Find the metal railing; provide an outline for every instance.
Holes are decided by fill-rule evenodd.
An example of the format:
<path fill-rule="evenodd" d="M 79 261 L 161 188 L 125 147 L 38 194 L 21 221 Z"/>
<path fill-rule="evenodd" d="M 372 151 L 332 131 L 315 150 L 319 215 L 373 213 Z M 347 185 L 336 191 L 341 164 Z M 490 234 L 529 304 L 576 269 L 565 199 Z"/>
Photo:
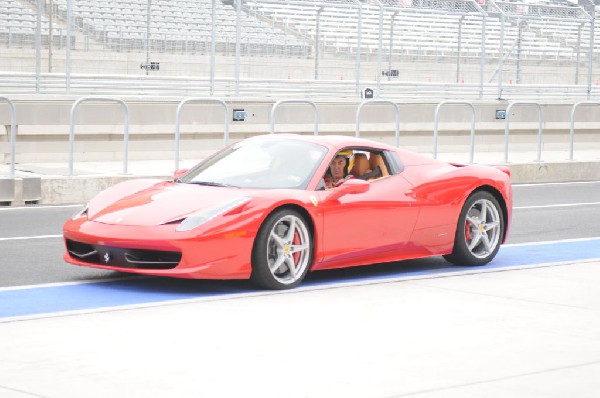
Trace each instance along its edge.
<path fill-rule="evenodd" d="M 128 154 L 129 132 L 129 110 L 127 104 L 121 99 L 114 97 L 82 97 L 75 102 L 72 107 L 70 113 L 70 122 L 69 145 L 69 158 L 68 175 L 73 176 L 74 149 L 75 127 L 75 113 L 79 105 L 84 102 L 116 102 L 122 104 L 125 111 L 124 130 L 124 147 L 123 170 L 122 174 L 128 174 Z"/>
<path fill-rule="evenodd" d="M 543 127 L 543 115 L 542 108 L 540 104 L 536 102 L 526 101 L 515 101 L 510 103 L 507 107 L 506 111 L 505 128 L 505 142 L 504 159 L 504 163 L 508 163 L 509 139 L 509 134 L 510 112 L 514 105 L 532 105 L 537 107 L 538 111 L 538 117 L 539 123 L 538 132 L 537 155 L 536 161 L 541 161 L 542 141 Z"/>
<path fill-rule="evenodd" d="M 356 112 L 355 135 L 356 137 L 360 137 L 360 117 L 362 110 L 365 105 L 376 104 L 387 105 L 385 104 L 391 105 L 394 107 L 396 115 L 395 128 L 395 143 L 396 147 L 399 147 L 399 141 L 400 119 L 400 114 L 399 107 L 396 103 L 392 101 L 382 100 L 364 100 L 359 106 Z"/>
<path fill-rule="evenodd" d="M 176 112 L 175 139 L 175 170 L 179 169 L 180 151 L 180 123 L 181 111 L 184 105 L 191 103 L 214 103 L 221 104 L 224 109 L 224 146 L 227 146 L 229 143 L 229 108 L 225 101 L 219 99 L 213 98 L 188 98 L 181 101 L 178 105 Z"/>
<path fill-rule="evenodd" d="M 4 96 L 0 96 L 0 100 L 8 104 L 10 108 L 11 116 L 11 122 L 10 127 L 11 125 L 10 138 L 10 154 L 11 152 L 10 161 L 10 172 L 9 176 L 14 178 L 15 174 L 15 168 L 16 146 L 16 109 L 13 102 L 9 98 Z"/>
<path fill-rule="evenodd" d="M 569 156 L 569 160 L 574 160 L 574 144 L 575 122 L 575 113 L 578 107 L 584 105 L 588 106 L 593 105 L 600 106 L 600 102 L 587 101 L 583 101 L 574 104 L 571 110 L 570 117 L 570 133 Z"/>
<path fill-rule="evenodd" d="M 274 134 L 274 127 L 275 123 L 274 118 L 276 109 L 283 104 L 308 104 L 313 108 L 314 112 L 314 135 L 318 135 L 319 117 L 319 112 L 318 108 L 314 102 L 310 100 L 296 99 L 283 99 L 285 100 L 280 100 L 275 103 L 272 107 L 269 115 L 270 131 L 271 134 Z"/>
<path fill-rule="evenodd" d="M 472 114 L 471 122 L 470 143 L 470 152 L 469 163 L 473 163 L 474 159 L 475 130 L 475 110 L 473 104 L 467 101 L 457 101 L 447 100 L 439 103 L 436 107 L 434 114 L 434 136 L 433 155 L 434 159 L 437 159 L 438 138 L 439 132 L 438 134 L 439 112 L 443 105 L 466 105 L 470 107 Z"/>
<path fill-rule="evenodd" d="M 123 144 L 124 148 L 123 165 L 123 174 L 128 174 L 129 109 L 126 103 L 122 99 L 114 97 L 82 97 L 73 103 L 70 114 L 69 147 L 69 160 L 68 175 L 73 176 L 75 128 L 75 116 L 80 104 L 87 102 L 114 102 L 120 104 L 124 109 L 124 129 Z M 544 119 L 542 104 L 534 101 L 514 101 L 509 103 L 505 110 L 504 133 L 504 163 L 509 164 L 510 125 L 513 108 L 518 105 L 527 105 L 536 107 L 538 115 L 537 150 L 536 161 L 542 162 L 543 125 Z M 180 134 L 181 113 L 184 106 L 191 103 L 220 104 L 224 110 L 224 146 L 229 144 L 229 107 L 225 101 L 213 98 L 196 98 L 192 97 L 180 101 L 177 108 L 175 127 L 175 168 L 179 168 L 181 132 Z M 471 111 L 469 158 L 470 163 L 474 163 L 475 147 L 475 108 L 471 102 L 446 100 L 437 104 L 434 115 L 434 130 L 433 157 L 437 159 L 438 151 L 440 110 L 444 105 L 467 105 Z M 355 116 L 355 136 L 360 138 L 360 125 L 363 108 L 368 105 L 392 105 L 395 112 L 395 136 L 396 146 L 399 146 L 400 113 L 398 104 L 392 101 L 380 100 L 365 100 L 358 105 Z M 308 104 L 314 109 L 314 134 L 318 136 L 319 114 L 319 109 L 313 101 L 298 99 L 285 99 L 276 102 L 272 105 L 269 117 L 271 135 L 275 132 L 275 113 L 281 104 Z M 10 107 L 11 114 L 10 149 L 10 173 L 11 177 L 15 175 L 16 153 L 16 136 L 17 132 L 16 119 L 16 109 L 12 100 L 5 96 L 0 96 L 0 102 L 6 102 Z M 600 106 L 600 102 L 588 101 L 581 101 L 572 105 L 570 115 L 569 154 L 569 161 L 574 159 L 574 143 L 576 111 L 582 106 Z"/>

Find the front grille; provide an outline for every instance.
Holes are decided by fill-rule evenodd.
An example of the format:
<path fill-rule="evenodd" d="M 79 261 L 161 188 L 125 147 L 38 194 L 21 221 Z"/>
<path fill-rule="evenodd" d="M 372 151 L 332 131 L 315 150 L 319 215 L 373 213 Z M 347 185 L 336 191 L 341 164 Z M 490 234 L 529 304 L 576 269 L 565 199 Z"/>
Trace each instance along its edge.
<path fill-rule="evenodd" d="M 147 269 L 173 269 L 178 265 L 181 259 L 181 252 L 122 248 L 98 245 L 93 245 L 66 239 L 67 252 L 74 258 L 85 263 L 124 268 Z"/>

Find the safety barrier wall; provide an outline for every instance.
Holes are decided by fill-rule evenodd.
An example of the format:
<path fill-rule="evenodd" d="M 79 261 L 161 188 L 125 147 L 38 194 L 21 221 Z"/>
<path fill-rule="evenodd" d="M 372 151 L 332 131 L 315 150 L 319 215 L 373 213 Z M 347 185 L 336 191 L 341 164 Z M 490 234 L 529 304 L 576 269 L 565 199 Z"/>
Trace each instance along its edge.
<path fill-rule="evenodd" d="M 260 101 L 237 101 L 229 102 L 217 99 L 191 98 L 180 100 L 141 100 L 137 98 L 88 97 L 78 99 L 66 97 L 52 101 L 21 97 L 12 101 L 18 111 L 16 139 L 3 138 L 5 143 L 17 149 L 15 155 L 5 150 L 5 162 L 14 168 L 14 157 L 21 162 L 52 160 L 44 155 L 54 150 L 60 154 L 69 153 L 69 174 L 73 174 L 73 159 L 88 160 L 83 153 L 94 152 L 94 145 L 111 145 L 109 160 L 123 159 L 123 174 L 127 174 L 129 131 L 139 144 L 136 150 L 142 158 L 151 159 L 156 156 L 163 159 L 173 159 L 173 152 L 162 144 L 172 145 L 175 130 L 175 159 L 178 167 L 180 141 L 185 139 L 187 144 L 192 144 L 185 156 L 201 147 L 209 151 L 216 150 L 229 142 L 229 134 L 235 141 L 251 135 L 279 132 L 295 132 L 307 134 L 339 134 L 364 136 L 437 156 L 439 152 L 457 152 L 448 148 L 447 141 L 470 141 L 461 145 L 460 151 L 469 154 L 469 162 L 473 162 L 475 153 L 494 151 L 504 152 L 504 163 L 508 162 L 509 139 L 526 139 L 515 148 L 510 147 L 511 153 L 538 150 L 535 160 L 542 161 L 542 150 L 548 137 L 558 137 L 563 150 L 571 152 L 570 159 L 576 159 L 574 126 L 577 126 L 577 140 L 597 145 L 597 132 L 600 128 L 597 106 L 579 106 L 598 104 L 591 102 L 576 103 L 496 102 L 478 102 L 444 101 L 436 103 L 397 103 L 375 100 L 344 102 L 329 101 L 316 103 L 304 100 Z M 150 155 L 146 144 L 157 138 L 163 141 L 159 152 Z M 195 103 L 193 110 L 182 116 L 181 107 L 190 102 Z M 232 121 L 232 110 L 243 112 L 244 120 Z M 75 147 L 75 129 L 77 125 L 77 143 L 92 143 L 83 150 Z M 0 108 L 0 121 L 6 124 L 9 116 L 4 108 Z M 125 124 L 122 112 L 114 112 L 115 102 L 125 108 Z M 496 119 L 496 111 L 506 111 L 506 119 Z M 281 104 L 286 104 L 287 112 L 275 112 Z M 504 136 L 504 147 L 495 139 Z M 122 155 L 118 154 L 117 146 L 123 146 Z M 312 125 L 310 111 L 306 104 L 312 105 Z M 90 103 L 81 107 L 77 106 L 84 101 Z M 203 157 L 199 151 L 193 158 Z M 365 106 L 370 104 L 394 106 Z"/>
<path fill-rule="evenodd" d="M 5 96 L 0 96 L 0 101 L 7 104 L 10 114 L 10 124 L 6 125 L 7 131 L 7 135 L 10 145 L 10 166 L 7 178 L 0 176 L 0 203 L 9 203 L 14 202 L 19 193 L 22 201 L 25 200 L 29 201 L 33 200 L 37 200 L 38 196 L 37 192 L 42 190 L 37 188 L 42 186 L 38 178 L 29 178 L 24 181 L 15 179 L 16 140 L 16 109 L 12 100 Z"/>

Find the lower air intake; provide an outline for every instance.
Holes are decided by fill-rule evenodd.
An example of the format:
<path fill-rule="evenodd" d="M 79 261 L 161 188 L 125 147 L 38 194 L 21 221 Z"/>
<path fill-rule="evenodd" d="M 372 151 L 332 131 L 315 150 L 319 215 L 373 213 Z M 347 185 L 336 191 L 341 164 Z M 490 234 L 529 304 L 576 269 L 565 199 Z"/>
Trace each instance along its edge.
<path fill-rule="evenodd" d="M 86 263 L 123 268 L 150 269 L 173 269 L 178 265 L 181 259 L 181 252 L 123 248 L 88 244 L 67 239 L 66 244 L 68 252 L 73 258 Z"/>

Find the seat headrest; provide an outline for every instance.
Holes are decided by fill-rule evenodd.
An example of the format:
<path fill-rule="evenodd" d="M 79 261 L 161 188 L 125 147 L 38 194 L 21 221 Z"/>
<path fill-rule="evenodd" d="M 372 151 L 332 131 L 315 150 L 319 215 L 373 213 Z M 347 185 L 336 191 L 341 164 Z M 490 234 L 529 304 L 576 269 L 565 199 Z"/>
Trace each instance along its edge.
<path fill-rule="evenodd" d="M 378 167 L 381 169 L 382 176 L 388 176 L 389 174 L 384 160 L 381 154 L 371 154 L 370 161 L 369 159 L 371 169 L 374 170 Z"/>
<path fill-rule="evenodd" d="M 366 156 L 367 155 L 360 153 L 354 154 L 354 165 L 350 173 L 356 177 L 362 176 L 370 171 L 370 166 L 369 161 Z"/>

